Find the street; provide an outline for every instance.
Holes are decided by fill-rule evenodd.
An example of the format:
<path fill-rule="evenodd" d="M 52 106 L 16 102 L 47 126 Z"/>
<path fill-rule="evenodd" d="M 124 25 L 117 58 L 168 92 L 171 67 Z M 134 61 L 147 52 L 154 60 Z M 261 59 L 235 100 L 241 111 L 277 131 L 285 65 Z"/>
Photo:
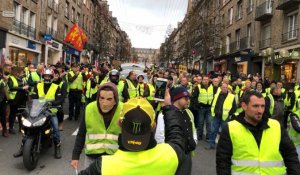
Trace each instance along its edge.
<path fill-rule="evenodd" d="M 0 137 L 0 157 L 1 175 L 19 175 L 23 174 L 34 175 L 38 174 L 47 175 L 66 175 L 75 174 L 75 170 L 70 166 L 71 156 L 72 158 L 72 152 L 76 136 L 76 131 L 79 124 L 78 121 L 74 121 L 64 120 L 64 131 L 61 132 L 62 146 L 62 159 L 54 159 L 54 148 L 52 147 L 43 151 L 40 155 L 37 168 L 30 172 L 25 169 L 23 162 L 22 157 L 18 158 L 13 158 L 13 153 L 19 149 L 22 138 L 20 132 L 15 135 L 11 135 L 7 138 Z M 215 171 L 215 151 L 211 150 L 205 150 L 205 146 L 208 144 L 204 141 L 199 141 L 197 147 L 196 154 L 193 158 L 193 162 L 192 175 L 212 175 L 216 174 Z M 79 166 L 79 170 L 83 168 L 84 162 L 84 156 L 82 153 Z M 17 124 L 15 126 L 17 129 Z"/>

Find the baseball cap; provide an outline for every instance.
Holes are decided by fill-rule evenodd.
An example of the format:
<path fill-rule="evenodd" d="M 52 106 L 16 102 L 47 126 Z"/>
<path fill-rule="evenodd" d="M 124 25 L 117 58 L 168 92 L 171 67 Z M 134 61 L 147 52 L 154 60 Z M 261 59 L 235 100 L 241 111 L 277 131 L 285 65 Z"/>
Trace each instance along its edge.
<path fill-rule="evenodd" d="M 186 97 L 190 97 L 190 95 L 187 89 L 188 88 L 183 87 L 179 86 L 181 87 L 175 87 L 177 88 L 173 89 L 170 91 L 171 101 L 174 102 L 180 99 L 181 98 Z"/>
<path fill-rule="evenodd" d="M 146 149 L 149 143 L 153 125 L 154 127 L 155 119 L 155 112 L 153 108 L 149 102 L 146 99 L 142 98 L 136 98 L 128 100 L 125 104 L 124 102 L 123 110 L 120 117 L 122 120 L 122 139 L 121 139 L 123 146 L 127 149 L 131 151 L 141 151 Z"/>

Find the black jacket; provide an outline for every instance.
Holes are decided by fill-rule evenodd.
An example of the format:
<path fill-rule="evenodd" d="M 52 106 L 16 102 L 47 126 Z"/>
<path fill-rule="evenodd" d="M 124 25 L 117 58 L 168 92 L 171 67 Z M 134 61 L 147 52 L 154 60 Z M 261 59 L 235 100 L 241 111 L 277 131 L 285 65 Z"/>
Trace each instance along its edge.
<path fill-rule="evenodd" d="M 185 154 L 184 151 L 184 139 L 183 130 L 180 121 L 177 116 L 173 115 L 170 115 L 166 114 L 165 116 L 164 114 L 165 126 L 165 142 L 169 144 L 175 151 L 177 155 L 179 164 L 178 163 L 178 167 L 184 159 Z M 101 171 L 102 161 L 101 157 L 100 157 L 86 169 L 80 172 L 79 175 L 101 175 Z M 153 133 L 150 139 L 150 142 L 146 150 L 149 149 L 153 148 L 156 146 L 156 142 L 154 138 L 154 137 Z M 119 149 L 120 149 L 124 151 L 128 151 L 122 146 L 121 139 L 122 135 L 120 135 L 119 138 Z M 118 165 L 116 165 L 117 169 Z"/>
<path fill-rule="evenodd" d="M 231 175 L 231 159 L 233 152 L 233 147 L 230 136 L 228 124 L 226 124 L 223 129 L 218 143 L 216 155 L 216 169 L 218 175 Z M 296 175 L 300 175 L 300 166 L 295 147 L 288 135 L 285 129 L 282 126 L 281 131 L 281 139 L 279 147 L 280 152 L 283 158 L 285 165 L 287 168 L 287 174 Z M 246 122 L 244 118 L 244 111 L 235 119 L 248 129 L 253 135 L 259 148 L 263 131 L 269 127 L 267 123 L 269 119 L 264 115 L 262 120 L 256 127 Z"/>
<path fill-rule="evenodd" d="M 290 116 L 291 124 L 293 128 L 296 132 L 300 133 L 300 119 L 295 113 L 291 113 Z"/>

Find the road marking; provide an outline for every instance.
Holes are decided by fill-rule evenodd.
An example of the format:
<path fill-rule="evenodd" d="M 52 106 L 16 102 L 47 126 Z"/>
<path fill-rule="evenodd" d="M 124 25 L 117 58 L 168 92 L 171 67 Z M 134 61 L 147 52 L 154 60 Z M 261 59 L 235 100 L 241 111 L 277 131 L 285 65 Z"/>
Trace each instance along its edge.
<path fill-rule="evenodd" d="M 64 120 L 66 120 L 69 116 L 70 115 L 64 115 Z"/>
<path fill-rule="evenodd" d="M 72 135 L 74 136 L 77 135 L 79 128 L 77 128 L 73 133 Z"/>

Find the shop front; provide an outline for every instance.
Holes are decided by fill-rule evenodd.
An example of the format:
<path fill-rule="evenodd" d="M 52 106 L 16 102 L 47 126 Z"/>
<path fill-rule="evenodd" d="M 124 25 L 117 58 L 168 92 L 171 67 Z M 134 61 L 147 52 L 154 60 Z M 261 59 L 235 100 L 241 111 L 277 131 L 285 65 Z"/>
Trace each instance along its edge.
<path fill-rule="evenodd" d="M 8 52 L 7 59 L 8 59 L 15 65 L 25 67 L 29 63 L 36 65 L 40 62 L 41 52 L 41 44 L 36 42 L 37 41 L 28 40 L 8 33 L 7 36 L 6 49 Z"/>
<path fill-rule="evenodd" d="M 77 50 L 67 45 L 64 45 L 63 47 L 64 63 L 71 65 L 73 63 L 80 63 L 80 52 Z"/>
<path fill-rule="evenodd" d="M 213 63 L 214 71 L 220 73 L 226 72 L 227 70 L 227 61 L 226 59 L 222 59 L 220 60 L 214 60 Z"/>
<path fill-rule="evenodd" d="M 0 28 L 0 60 L 1 58 L 0 64 L 4 64 L 5 62 L 5 55 L 6 39 L 6 31 L 5 31 Z"/>
<path fill-rule="evenodd" d="M 298 49 L 300 50 L 300 48 L 296 48 L 291 50 L 289 50 L 282 48 L 284 49 L 277 50 L 272 57 L 265 57 L 265 61 L 264 69 L 265 77 L 269 77 L 273 80 L 277 80 L 276 81 L 280 80 L 284 82 L 284 83 L 291 84 L 295 83 L 299 78 L 300 80 L 300 68 L 299 70 L 300 64 L 300 51 L 298 51 Z"/>
<path fill-rule="evenodd" d="M 48 58 L 45 60 L 45 64 L 52 65 L 62 61 L 63 52 L 62 49 L 62 44 L 56 41 L 52 40 L 45 42 L 45 58 Z"/>

